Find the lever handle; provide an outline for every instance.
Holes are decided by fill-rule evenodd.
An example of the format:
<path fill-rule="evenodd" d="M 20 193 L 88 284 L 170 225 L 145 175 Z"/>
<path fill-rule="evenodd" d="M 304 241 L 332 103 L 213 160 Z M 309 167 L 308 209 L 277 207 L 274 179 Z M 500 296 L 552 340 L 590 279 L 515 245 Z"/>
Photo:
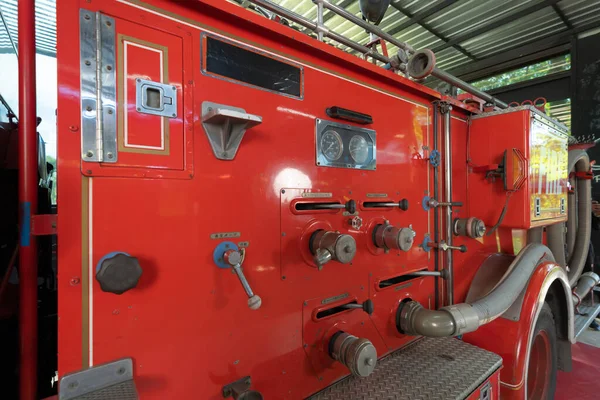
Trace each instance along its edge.
<path fill-rule="evenodd" d="M 257 310 L 261 305 L 262 301 L 259 296 L 254 294 L 242 270 L 241 266 L 242 258 L 240 252 L 235 250 L 227 250 L 223 255 L 223 260 L 227 263 L 232 267 L 244 289 L 248 297 L 248 307 L 253 310 Z"/>
<path fill-rule="evenodd" d="M 360 304 L 350 303 L 352 304 L 346 304 L 340 307 L 343 307 L 341 308 L 354 309 L 361 309 L 369 315 L 372 315 L 374 311 L 374 306 L 372 300 L 368 299 L 364 303 Z"/>
<path fill-rule="evenodd" d="M 320 271 L 324 267 L 322 266 L 332 260 L 332 256 L 331 252 L 325 249 L 320 248 L 316 250 L 316 253 L 314 257 L 314 261 Z"/>

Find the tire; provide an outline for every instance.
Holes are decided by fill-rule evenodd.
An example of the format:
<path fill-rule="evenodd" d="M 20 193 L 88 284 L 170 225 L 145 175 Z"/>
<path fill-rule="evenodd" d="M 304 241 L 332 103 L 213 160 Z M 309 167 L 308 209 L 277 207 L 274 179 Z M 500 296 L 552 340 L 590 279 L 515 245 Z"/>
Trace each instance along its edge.
<path fill-rule="evenodd" d="M 527 400 L 550 400 L 554 399 L 556 384 L 558 355 L 557 350 L 557 336 L 554 318 L 551 310 L 548 304 L 544 303 L 543 307 L 537 319 L 531 344 L 529 351 L 529 360 L 526 379 L 527 385 Z"/>

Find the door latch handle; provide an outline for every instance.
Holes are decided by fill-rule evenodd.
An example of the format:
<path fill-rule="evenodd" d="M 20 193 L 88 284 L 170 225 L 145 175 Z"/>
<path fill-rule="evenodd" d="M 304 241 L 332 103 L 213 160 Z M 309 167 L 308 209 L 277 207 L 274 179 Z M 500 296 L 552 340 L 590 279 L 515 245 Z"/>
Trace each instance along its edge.
<path fill-rule="evenodd" d="M 177 87 L 173 85 L 150 81 L 139 78 L 136 81 L 136 110 L 141 113 L 162 116 L 170 118 L 177 118 Z"/>

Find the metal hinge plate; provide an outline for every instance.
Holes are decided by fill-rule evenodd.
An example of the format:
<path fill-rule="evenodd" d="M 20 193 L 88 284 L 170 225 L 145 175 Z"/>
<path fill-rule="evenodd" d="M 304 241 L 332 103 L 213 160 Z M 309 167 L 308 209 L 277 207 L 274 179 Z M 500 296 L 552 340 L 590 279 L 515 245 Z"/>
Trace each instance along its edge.
<path fill-rule="evenodd" d="M 89 162 L 117 163 L 117 131 L 116 108 L 115 20 L 101 13 L 80 9 L 80 67 L 81 89 L 81 126 L 82 160 Z"/>

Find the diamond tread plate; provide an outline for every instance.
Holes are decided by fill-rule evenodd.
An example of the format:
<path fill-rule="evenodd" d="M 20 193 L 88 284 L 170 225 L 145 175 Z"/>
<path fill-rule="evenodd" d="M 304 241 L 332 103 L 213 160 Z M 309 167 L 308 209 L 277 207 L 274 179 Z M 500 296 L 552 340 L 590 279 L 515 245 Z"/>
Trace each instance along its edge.
<path fill-rule="evenodd" d="M 139 398 L 137 392 L 136 387 L 133 380 L 129 380 L 94 392 L 85 394 L 75 398 L 74 400 L 136 400 Z"/>
<path fill-rule="evenodd" d="M 309 398 L 309 400 L 338 400 L 342 399 L 385 400 L 464 399 L 476 389 L 495 371 L 501 366 L 502 360 L 500 356 L 454 338 L 424 338 L 379 360 L 374 372 L 367 378 L 348 377 Z"/>
<path fill-rule="evenodd" d="M 589 326 L 596 317 L 600 312 L 600 303 L 592 305 L 588 304 L 581 304 L 578 308 L 579 314 L 575 311 L 575 337 L 579 337 Z"/>

